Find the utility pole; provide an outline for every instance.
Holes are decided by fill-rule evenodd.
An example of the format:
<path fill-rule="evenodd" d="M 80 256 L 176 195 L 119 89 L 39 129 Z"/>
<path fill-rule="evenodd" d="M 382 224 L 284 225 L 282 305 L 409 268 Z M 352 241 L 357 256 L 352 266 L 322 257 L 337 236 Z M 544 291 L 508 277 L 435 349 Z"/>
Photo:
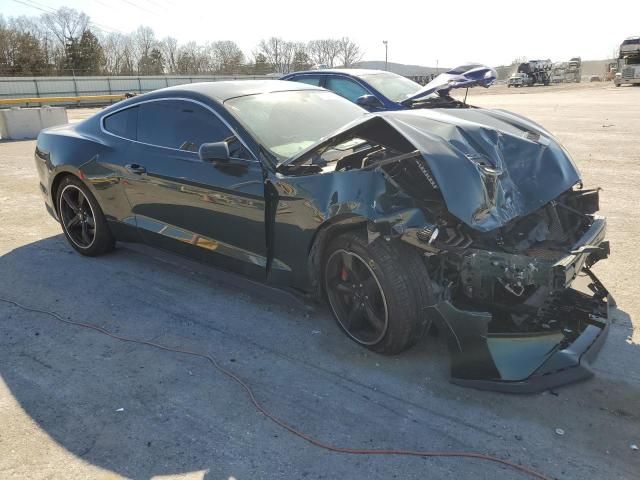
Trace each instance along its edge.
<path fill-rule="evenodd" d="M 385 47 L 385 71 L 389 70 L 388 69 L 388 42 L 387 40 L 383 40 L 383 43 Z"/>

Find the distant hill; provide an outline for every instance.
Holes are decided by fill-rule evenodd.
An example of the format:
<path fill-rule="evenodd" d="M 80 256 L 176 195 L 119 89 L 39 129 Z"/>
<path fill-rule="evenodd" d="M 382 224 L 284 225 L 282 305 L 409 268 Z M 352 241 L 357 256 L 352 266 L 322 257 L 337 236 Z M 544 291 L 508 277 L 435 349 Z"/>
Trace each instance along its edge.
<path fill-rule="evenodd" d="M 411 65 L 389 62 L 388 61 L 387 70 L 403 76 L 426 76 L 437 72 L 441 73 L 449 68 L 442 67 L 439 68 L 416 65 Z M 363 61 L 354 64 L 354 68 L 374 69 L 381 70 L 385 69 L 385 61 Z"/>
<path fill-rule="evenodd" d="M 587 60 L 582 62 L 582 76 L 600 75 L 600 76 L 604 75 L 607 70 L 607 66 L 609 62 L 614 62 L 617 60 L 611 59 L 611 60 L 608 59 L 604 60 Z"/>

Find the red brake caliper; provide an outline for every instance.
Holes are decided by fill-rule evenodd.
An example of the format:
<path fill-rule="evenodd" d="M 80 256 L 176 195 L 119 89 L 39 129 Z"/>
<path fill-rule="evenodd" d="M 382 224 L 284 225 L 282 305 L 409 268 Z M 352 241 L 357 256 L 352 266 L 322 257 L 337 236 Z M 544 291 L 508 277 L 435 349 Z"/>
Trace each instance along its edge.
<path fill-rule="evenodd" d="M 346 267 L 346 266 L 343 265 L 340 276 L 342 281 L 345 282 L 347 281 L 348 277 L 348 271 Z"/>

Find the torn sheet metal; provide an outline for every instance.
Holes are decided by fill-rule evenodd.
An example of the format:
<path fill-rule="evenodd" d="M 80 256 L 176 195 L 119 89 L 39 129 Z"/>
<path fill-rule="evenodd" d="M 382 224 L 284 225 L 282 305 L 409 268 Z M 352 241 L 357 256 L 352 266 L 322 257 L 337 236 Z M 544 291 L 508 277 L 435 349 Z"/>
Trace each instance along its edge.
<path fill-rule="evenodd" d="M 397 112 L 381 115 L 410 141 L 423 155 L 441 191 L 449 211 L 472 228 L 482 231 L 494 230 L 517 217 L 526 215 L 546 204 L 580 181 L 580 176 L 572 160 L 559 143 L 549 134 L 532 123 L 520 121 L 517 117 L 490 110 L 470 109 L 434 109 Z"/>

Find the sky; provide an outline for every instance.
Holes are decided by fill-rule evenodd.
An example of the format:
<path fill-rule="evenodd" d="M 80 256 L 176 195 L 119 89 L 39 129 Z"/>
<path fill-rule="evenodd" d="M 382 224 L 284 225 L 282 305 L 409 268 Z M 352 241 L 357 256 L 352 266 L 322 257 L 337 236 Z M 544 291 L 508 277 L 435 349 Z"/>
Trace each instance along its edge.
<path fill-rule="evenodd" d="M 640 0 L 619 0 L 615 2 L 529 0 L 525 2 L 494 0 L 487 2 L 461 0 L 448 2 L 394 0 L 390 1 L 324 0 L 320 2 L 304 2 L 300 0 L 64 0 L 0 0 L 0 13 L 6 17 L 24 15 L 39 15 L 43 11 L 65 6 L 86 12 L 95 23 L 107 31 L 130 32 L 142 24 L 151 27 L 159 38 L 170 35 L 182 43 L 193 40 L 202 43 L 218 40 L 234 40 L 249 55 L 261 39 L 274 36 L 297 41 L 348 36 L 360 45 L 364 53 L 363 60 L 384 60 L 385 52 L 383 40 L 388 40 L 388 58 L 390 62 L 429 66 L 454 66 L 469 62 L 478 62 L 494 66 L 511 63 L 514 58 L 565 60 L 579 55 L 583 60 L 610 58 L 625 36 L 640 35 Z"/>

